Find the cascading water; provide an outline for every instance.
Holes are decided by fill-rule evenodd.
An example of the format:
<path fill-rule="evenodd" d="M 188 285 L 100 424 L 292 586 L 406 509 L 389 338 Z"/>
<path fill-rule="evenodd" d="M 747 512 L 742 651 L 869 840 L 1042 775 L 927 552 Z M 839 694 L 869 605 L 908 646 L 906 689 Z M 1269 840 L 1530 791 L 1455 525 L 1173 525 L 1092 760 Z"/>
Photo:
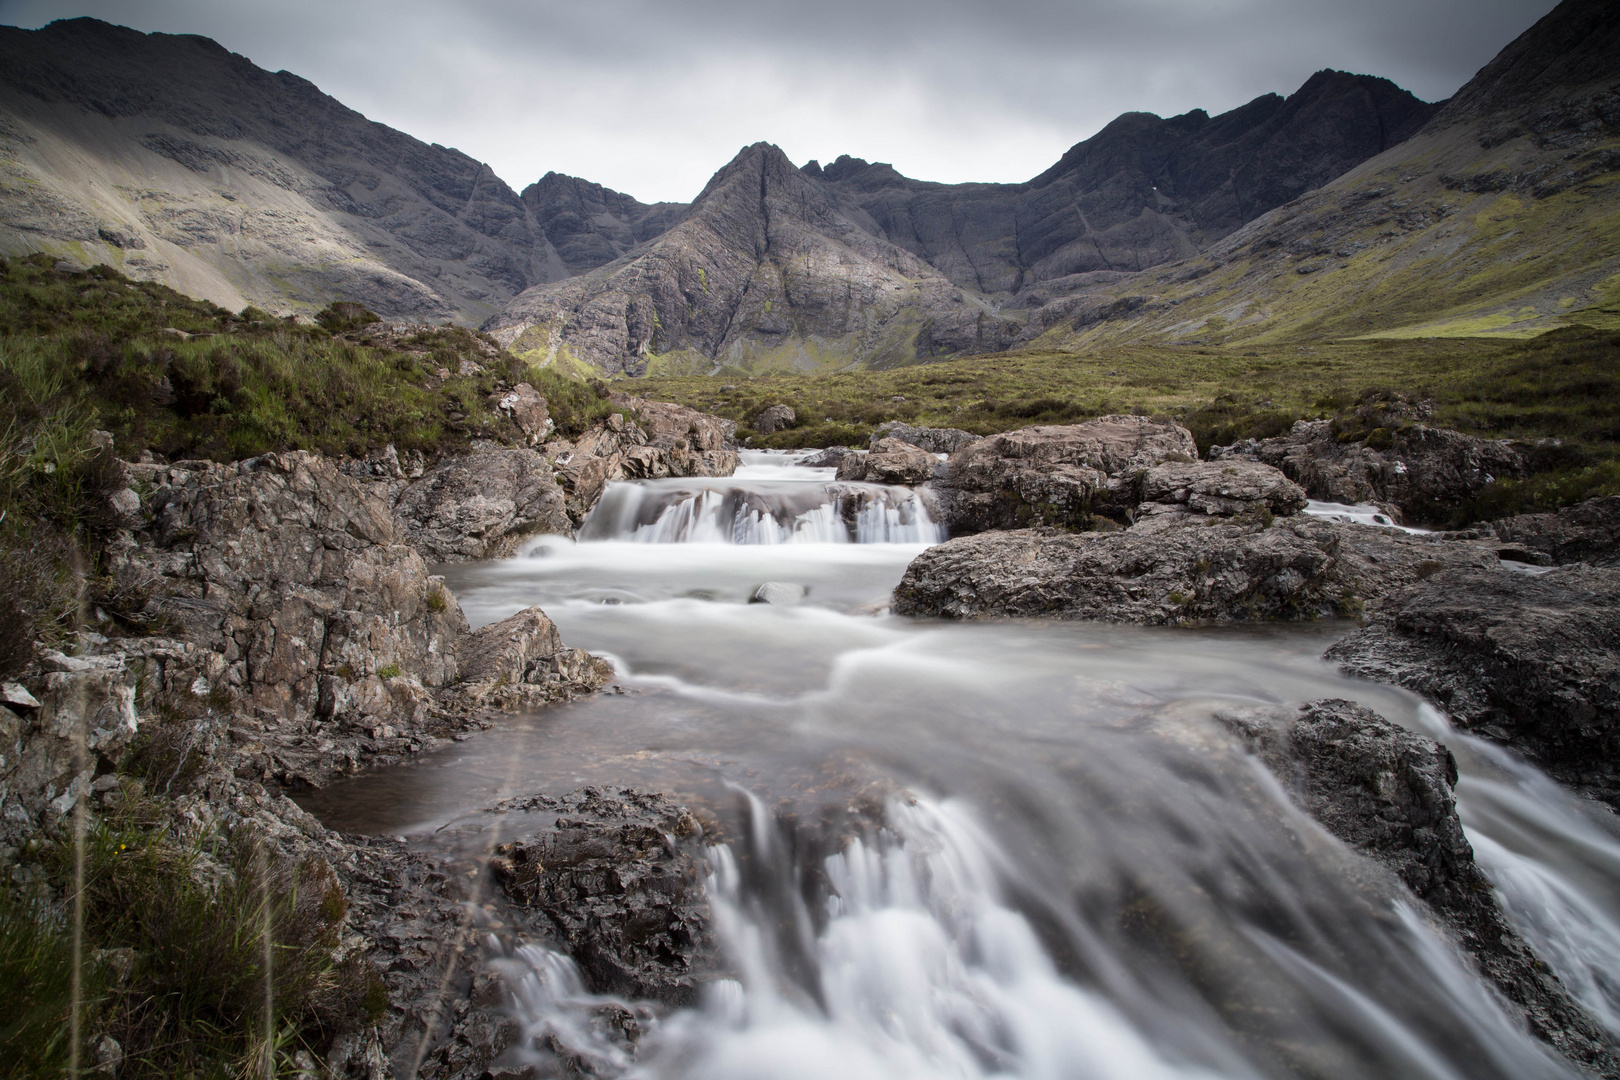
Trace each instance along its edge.
<path fill-rule="evenodd" d="M 1213 717 L 1221 708 L 1348 697 L 1448 744 L 1459 760 L 1458 811 L 1509 918 L 1596 1019 L 1620 1037 L 1620 830 L 1513 756 L 1452 729 L 1441 715 L 1403 691 L 1348 680 L 1316 658 L 1342 626 L 1177 630 L 1062 623 L 929 624 L 874 616 L 922 542 L 864 542 L 841 508 L 819 543 L 804 514 L 832 504 L 829 478 L 788 455 L 754 455 L 737 479 L 616 486 L 591 521 L 609 540 L 545 538 L 514 559 L 446 569 L 475 626 L 540 603 L 570 643 L 611 657 L 628 694 L 603 694 L 496 728 L 412 769 L 375 773 L 317 793 L 311 806 L 338 829 L 408 834 L 427 847 L 519 827 L 481 809 L 510 796 L 596 785 L 670 791 L 720 827 L 699 842 L 722 960 L 698 1005 L 673 1010 L 591 994 L 570 959 L 534 941 L 505 957 L 523 1049 L 540 1074 L 675 1078 L 1130 1077 L 1535 1078 L 1577 1073 L 1531 1036 L 1439 931 L 1302 811 Z M 797 583 L 809 592 L 799 608 L 745 603 L 763 580 Z M 912 493 L 885 488 L 886 514 Z"/>
<path fill-rule="evenodd" d="M 767 454 L 747 451 L 751 459 L 740 471 L 740 479 L 686 479 L 612 483 L 579 531 L 582 541 L 624 540 L 641 543 L 722 543 L 742 545 L 769 545 L 791 543 L 935 543 L 945 538 L 915 491 L 897 486 L 835 481 L 833 469 L 811 469 L 796 464 L 803 456 L 780 455 L 781 465 L 761 463 Z M 788 474 L 782 478 L 769 477 L 772 472 Z"/>

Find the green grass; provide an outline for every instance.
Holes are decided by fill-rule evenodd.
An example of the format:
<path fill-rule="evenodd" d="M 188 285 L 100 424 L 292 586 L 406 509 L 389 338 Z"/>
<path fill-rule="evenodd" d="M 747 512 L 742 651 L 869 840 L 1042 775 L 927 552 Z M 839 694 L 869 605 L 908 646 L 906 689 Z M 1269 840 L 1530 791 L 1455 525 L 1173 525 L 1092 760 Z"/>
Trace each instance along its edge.
<path fill-rule="evenodd" d="M 85 986 L 78 1007 L 84 1040 L 81 1061 L 94 1064 L 94 1048 L 104 1036 L 117 1040 L 125 1057 L 116 1074 L 124 1078 L 262 1076 L 267 1055 L 277 1076 L 295 1074 L 294 1055 L 302 1049 L 320 1054 L 336 1035 L 374 1021 L 380 1003 L 378 978 L 361 959 L 340 960 L 339 943 L 347 901 L 325 863 L 276 855 L 245 828 L 227 838 L 211 833 L 192 843 L 179 842 L 162 823 L 169 815 L 164 803 L 139 795 L 139 784 L 126 778 L 123 810 L 90 826 L 84 840 L 83 942 Z M 74 854 L 71 839 L 43 843 L 28 855 L 46 870 L 43 891 L 0 886 L 0 992 L 6 999 L 4 1076 L 43 1076 L 63 1073 L 68 1058 L 72 968 L 69 920 L 74 909 Z"/>
<path fill-rule="evenodd" d="M 1469 338 L 1350 340 L 1287 345 L 1120 347 L 1078 352 L 1031 350 L 875 371 L 737 376 L 649 378 L 635 382 L 636 393 L 702 408 L 739 422 L 739 434 L 764 447 L 864 445 L 874 427 L 887 420 L 962 428 L 981 435 L 1036 424 L 1073 423 L 1111 412 L 1172 417 L 1190 428 L 1201 447 L 1284 433 L 1297 419 L 1336 417 L 1381 394 L 1434 403 L 1433 423 L 1486 437 L 1523 440 L 1544 478 L 1514 487 L 1523 497 L 1509 498 L 1505 487 L 1479 508 L 1512 511 L 1615 489 L 1606 464 L 1620 458 L 1620 333 L 1573 326 L 1526 340 Z M 765 407 L 785 402 L 798 414 L 798 426 L 766 436 L 749 426 Z"/>
<path fill-rule="evenodd" d="M 377 318 L 358 305 L 336 302 L 318 315 L 315 327 L 271 318 L 251 308 L 235 314 L 150 282 L 134 282 L 103 266 L 81 273 L 56 270 L 48 257 L 0 262 L 0 346 L 13 366 L 24 364 L 58 373 L 57 399 L 72 400 L 93 425 L 114 433 L 118 454 L 132 458 L 149 449 L 165 457 L 235 460 L 275 450 L 301 449 L 358 456 L 392 442 L 398 450 L 432 453 L 456 448 L 476 438 L 514 439 L 510 422 L 487 400 L 502 385 L 528 380 L 544 395 L 560 431 L 578 432 L 613 409 L 594 388 L 560 373 L 534 369 L 504 354 L 492 361 L 493 340 L 460 327 L 425 327 L 403 339 L 382 336 Z M 465 378 L 457 373 L 466 359 L 486 368 Z"/>

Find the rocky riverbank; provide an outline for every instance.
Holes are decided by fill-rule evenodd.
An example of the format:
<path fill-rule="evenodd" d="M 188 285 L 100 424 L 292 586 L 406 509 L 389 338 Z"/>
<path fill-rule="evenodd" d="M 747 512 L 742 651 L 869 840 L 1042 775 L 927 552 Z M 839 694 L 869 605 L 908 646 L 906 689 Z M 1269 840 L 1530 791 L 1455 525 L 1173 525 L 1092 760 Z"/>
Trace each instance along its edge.
<path fill-rule="evenodd" d="M 0 865 L 12 883 L 48 911 L 66 897 L 53 852 L 72 850 L 75 836 L 137 835 L 220 926 L 233 925 L 227 898 L 259 886 L 296 908 L 298 893 L 331 899 L 307 914 L 301 952 L 316 980 L 283 997 L 330 1076 L 479 1076 L 510 1039 L 492 953 L 473 940 L 491 918 L 480 906 L 485 858 L 423 857 L 391 839 L 336 836 L 287 796 L 366 767 L 397 765 L 491 723 L 497 713 L 533 709 L 604 689 L 613 675 L 603 660 L 567 646 L 538 607 L 472 632 L 456 598 L 429 563 L 507 554 L 528 534 L 572 531 L 611 479 L 730 474 L 738 462 L 729 424 L 691 409 L 632 398 L 615 399 L 621 410 L 574 440 L 550 439 L 544 400 L 520 385 L 513 397 L 528 446 L 479 445 L 441 461 L 402 460 L 390 448 L 370 459 L 336 460 L 298 451 L 227 464 L 203 461 L 120 463 L 124 484 L 112 497 L 118 527 L 106 542 L 96 610 L 69 652 L 46 650 L 0 693 Z M 97 1043 L 106 1071 L 115 1072 L 125 1053 L 145 1053 L 140 1027 L 116 1023 Z M 627 821 L 625 806 L 597 801 L 575 814 L 613 830 Z M 91 871 L 132 888 L 149 887 L 117 861 Z M 139 993 L 144 961 L 113 992 Z"/>

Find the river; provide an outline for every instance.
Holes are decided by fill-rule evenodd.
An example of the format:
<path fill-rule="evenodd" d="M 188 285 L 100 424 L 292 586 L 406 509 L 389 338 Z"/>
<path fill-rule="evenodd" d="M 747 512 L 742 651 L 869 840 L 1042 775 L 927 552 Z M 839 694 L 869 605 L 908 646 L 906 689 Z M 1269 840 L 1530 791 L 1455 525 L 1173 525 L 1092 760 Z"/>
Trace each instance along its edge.
<path fill-rule="evenodd" d="M 474 627 L 539 603 L 569 643 L 611 658 L 622 689 L 507 722 L 410 766 L 363 775 L 320 792 L 311 805 L 331 827 L 402 835 L 425 847 L 495 837 L 502 824 L 479 811 L 504 797 L 596 785 L 668 791 L 714 823 L 708 889 L 730 976 L 710 983 L 701 1005 L 655 1018 L 632 1060 L 587 1023 L 593 1005 L 566 958 L 529 946 L 510 958 L 522 977 L 514 1009 L 528 1030 L 568 1046 L 602 1075 L 727 1078 L 954 1078 L 1343 1077 L 1522 1078 L 1578 1075 L 1526 1032 L 1415 909 L 1289 801 L 1284 789 L 1212 719 L 1223 708 L 1348 697 L 1448 744 L 1459 760 L 1458 811 L 1512 922 L 1600 1022 L 1620 1037 L 1620 843 L 1609 824 L 1511 754 L 1451 729 L 1442 715 L 1404 691 L 1345 679 L 1317 657 L 1349 624 L 1172 629 L 1057 622 L 930 623 L 888 616 L 886 600 L 910 559 L 940 535 L 908 489 L 837 483 L 793 454 L 748 452 L 736 478 L 613 485 L 576 540 L 544 537 L 512 559 L 444 569 Z M 781 583 L 785 605 L 747 602 L 764 582 Z"/>

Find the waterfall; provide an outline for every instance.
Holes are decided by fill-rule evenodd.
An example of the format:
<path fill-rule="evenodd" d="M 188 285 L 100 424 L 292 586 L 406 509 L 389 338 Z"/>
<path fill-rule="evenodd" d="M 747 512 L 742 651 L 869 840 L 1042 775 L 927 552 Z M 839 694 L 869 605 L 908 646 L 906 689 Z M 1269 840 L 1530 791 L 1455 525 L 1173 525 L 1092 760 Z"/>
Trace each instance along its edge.
<path fill-rule="evenodd" d="M 753 545 L 854 543 L 935 543 L 944 539 L 942 528 L 933 522 L 922 498 L 912 488 L 836 481 L 686 479 L 611 484 L 580 530 L 581 541 L 617 540 L 651 544 L 706 543 Z"/>

